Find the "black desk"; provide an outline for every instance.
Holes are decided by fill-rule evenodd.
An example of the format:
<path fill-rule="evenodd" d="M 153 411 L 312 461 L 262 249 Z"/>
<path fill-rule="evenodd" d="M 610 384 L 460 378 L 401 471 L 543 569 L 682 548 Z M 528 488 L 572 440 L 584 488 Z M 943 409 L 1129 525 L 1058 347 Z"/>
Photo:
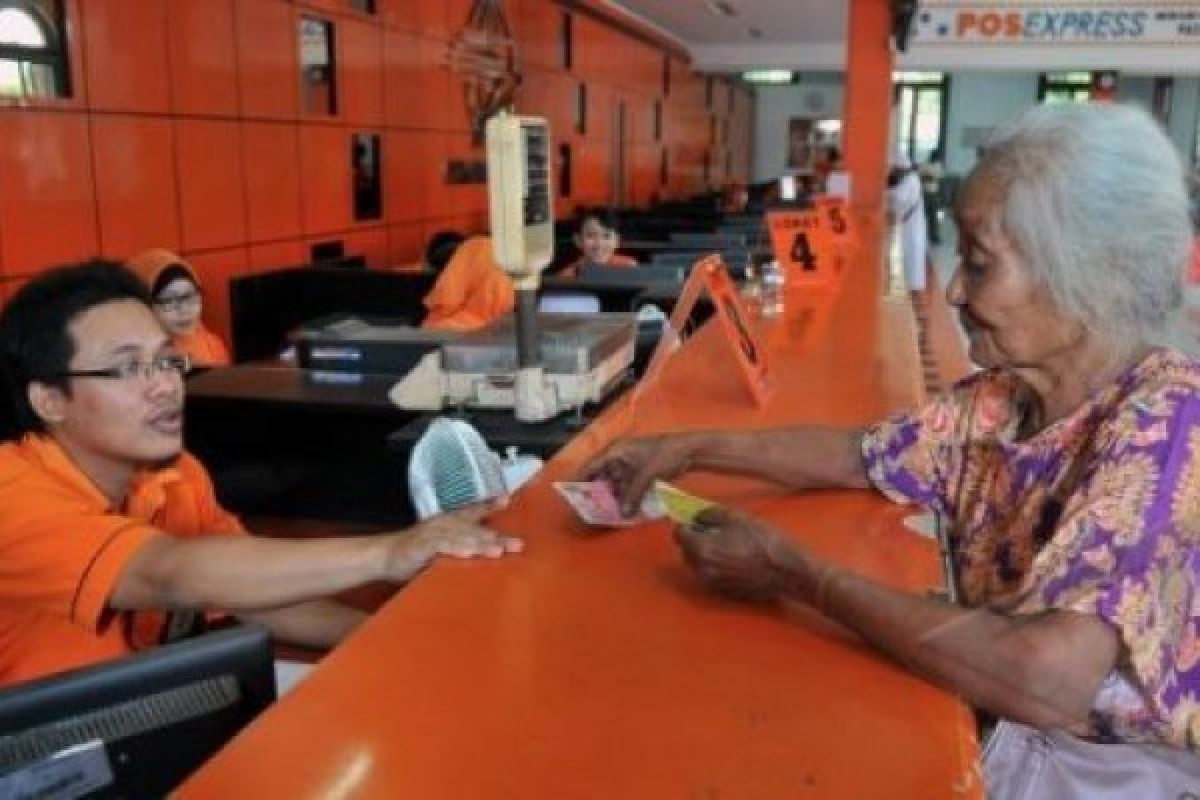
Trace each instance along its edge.
<path fill-rule="evenodd" d="M 254 364 L 208 370 L 188 378 L 185 435 L 187 447 L 210 469 L 221 503 L 237 513 L 408 525 L 414 518 L 407 482 L 407 466 L 412 446 L 437 414 L 399 410 L 386 398 L 395 376 L 321 373 L 280 364 Z M 566 413 L 542 424 L 519 423 L 508 410 L 466 410 L 461 416 L 477 428 L 491 448 L 502 454 L 509 445 L 546 460 L 567 443 L 595 414 L 620 393 L 618 389 L 600 406 L 588 406 L 581 415 Z"/>
<path fill-rule="evenodd" d="M 404 524 L 412 519 L 404 466 L 387 448 L 386 435 L 415 418 L 415 414 L 392 406 L 385 393 L 396 380 L 390 376 L 317 373 L 289 366 L 256 364 L 212 369 L 187 379 L 185 440 L 188 448 L 210 469 L 221 503 L 239 513 Z"/>

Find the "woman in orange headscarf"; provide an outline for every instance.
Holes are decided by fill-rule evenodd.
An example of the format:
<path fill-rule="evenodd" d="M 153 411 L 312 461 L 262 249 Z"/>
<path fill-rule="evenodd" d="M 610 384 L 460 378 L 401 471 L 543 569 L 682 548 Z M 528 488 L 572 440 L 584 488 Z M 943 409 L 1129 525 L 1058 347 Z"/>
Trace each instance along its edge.
<path fill-rule="evenodd" d="M 230 355 L 224 343 L 204 326 L 201 319 L 203 304 L 199 281 L 192 267 L 178 255 L 162 249 L 152 249 L 142 253 L 127 262 L 127 266 L 138 275 L 149 289 L 154 310 L 160 322 L 171 336 L 173 346 L 182 353 L 188 355 L 195 366 L 224 366 L 231 363 Z"/>
<path fill-rule="evenodd" d="M 515 295 L 511 279 L 494 261 L 490 236 L 473 236 L 459 245 L 432 289 L 422 301 L 429 311 L 421 327 L 461 331 L 472 331 L 487 326 L 512 310 L 515 304 Z"/>

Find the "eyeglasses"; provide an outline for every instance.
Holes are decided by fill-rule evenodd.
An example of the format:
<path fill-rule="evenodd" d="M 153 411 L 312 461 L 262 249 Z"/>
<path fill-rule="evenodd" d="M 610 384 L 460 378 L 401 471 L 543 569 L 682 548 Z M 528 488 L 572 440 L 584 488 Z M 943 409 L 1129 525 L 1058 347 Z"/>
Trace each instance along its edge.
<path fill-rule="evenodd" d="M 193 310 L 201 305 L 201 294 L 197 291 L 190 291 L 186 293 L 172 296 L 159 296 L 153 300 L 153 305 L 163 311 L 176 312 L 184 310 Z"/>
<path fill-rule="evenodd" d="M 181 377 L 185 375 L 191 367 L 191 358 L 183 354 L 173 354 L 159 357 L 146 362 L 130 361 L 106 368 L 67 371 L 57 374 L 61 378 L 92 378 L 127 381 L 140 377 L 147 381 L 160 374 L 174 373 Z"/>

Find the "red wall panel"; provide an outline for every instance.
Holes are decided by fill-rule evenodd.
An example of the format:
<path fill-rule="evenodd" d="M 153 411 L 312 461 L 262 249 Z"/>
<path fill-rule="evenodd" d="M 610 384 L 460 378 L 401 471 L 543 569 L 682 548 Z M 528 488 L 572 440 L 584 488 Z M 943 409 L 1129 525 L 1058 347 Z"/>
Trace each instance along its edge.
<path fill-rule="evenodd" d="M 428 157 L 431 147 L 426 144 L 432 134 L 416 131 L 393 131 L 386 134 L 383 143 L 383 158 L 385 193 L 384 202 L 386 218 L 390 223 L 423 218 L 427 206 L 426 197 L 426 184 L 421 169 L 422 161 Z"/>
<path fill-rule="evenodd" d="M 202 285 L 204 302 L 203 319 L 206 325 L 220 336 L 226 343 L 231 342 L 228 288 L 228 280 L 249 273 L 246 249 L 241 247 L 202 253 L 184 253 L 185 257 L 196 272 Z"/>
<path fill-rule="evenodd" d="M 248 239 L 253 242 L 284 238 L 297 235 L 302 230 L 299 139 L 297 126 L 281 123 L 247 122 L 242 125 L 242 151 L 244 159 L 248 230 Z"/>
<path fill-rule="evenodd" d="M 68 42 L 75 81 L 74 98 L 13 104 L 0 112 L 0 276 L 22 275 L 101 251 L 117 258 L 152 245 L 187 250 L 204 263 L 208 280 L 307 261 L 310 241 L 340 237 L 378 266 L 414 263 L 430 233 L 451 227 L 470 232 L 487 229 L 487 192 L 481 185 L 451 186 L 445 182 L 448 160 L 483 158 L 472 142 L 462 77 L 449 67 L 449 46 L 465 22 L 472 0 L 378 0 L 378 15 L 353 11 L 346 0 L 67 0 Z M 734 173 L 744 177 L 750 158 L 752 99 L 739 89 L 731 114 L 725 84 L 718 85 L 714 109 L 706 109 L 704 84 L 674 57 L 670 95 L 662 96 L 662 50 L 574 12 L 574 67 L 563 69 L 561 40 L 564 6 L 552 0 L 503 0 L 524 73 L 516 108 L 549 119 L 555 139 L 573 145 L 573 196 L 554 198 L 559 215 L 570 213 L 578 202 L 610 202 L 613 109 L 620 99 L 627 103 L 627 198 L 636 204 L 702 189 L 704 151 L 713 149 L 713 181 L 724 177 L 725 153 L 732 152 Z M 332 21 L 337 45 L 339 114 L 300 119 L 298 18 L 309 13 Z M 378 132 L 382 139 L 384 219 L 359 223 L 353 219 L 351 136 L 356 132 Z M 574 134 L 576 92 L 581 79 L 588 87 L 587 133 Z M 730 118 L 728 141 L 714 148 L 708 140 L 712 114 L 721 126 Z M 659 157 L 664 148 L 670 152 L 670 186 L 659 185 Z M 652 138 L 654 101 L 662 101 L 664 139 Z"/>
<path fill-rule="evenodd" d="M 299 78 L 297 25 L 292 6 L 280 0 L 237 0 L 235 7 L 236 36 L 239 63 L 238 84 L 243 115 L 254 117 L 295 119 L 297 115 Z"/>
<path fill-rule="evenodd" d="M 98 250 L 95 198 L 88 119 L 83 115 L 23 111 L 19 112 L 0 112 L 0 214 L 0 259 L 6 275 L 28 275 L 48 266 L 81 259 L 94 255 Z"/>
<path fill-rule="evenodd" d="M 389 227 L 388 232 L 389 262 L 390 267 L 399 269 L 418 266 L 422 263 L 425 244 L 423 226 L 419 223 L 412 223 L 404 225 L 394 225 Z"/>
<path fill-rule="evenodd" d="M 176 189 L 172 124 L 169 119 L 95 114 L 92 119 L 92 145 L 96 178 L 101 250 L 107 257 L 126 258 L 152 246 L 178 250 L 180 244 L 177 193 Z"/>
<path fill-rule="evenodd" d="M 384 268 L 390 266 L 388 235 L 386 227 L 377 227 L 339 234 L 335 236 L 325 237 L 315 237 L 309 240 L 310 245 L 333 238 L 340 239 L 343 243 L 347 255 L 360 255 L 365 257 L 369 268 Z"/>
<path fill-rule="evenodd" d="M 421 61 L 423 54 L 419 38 L 413 33 L 387 30 L 384 34 L 383 56 L 384 60 L 384 99 L 385 121 L 390 126 L 408 128 L 421 127 L 421 116 L 413 112 L 421 108 L 426 94 L 420 80 Z"/>
<path fill-rule="evenodd" d="M 350 166 L 351 160 L 351 132 L 343 128 L 311 123 L 300 128 L 300 152 L 303 228 L 307 234 L 320 234 L 348 229 L 352 223 L 352 202 Z"/>
<path fill-rule="evenodd" d="M 244 244 L 247 238 L 246 225 L 245 185 L 240 144 L 240 124 L 235 121 L 179 119 L 175 124 L 177 171 L 178 169 L 182 247 L 188 250 L 210 249 Z"/>
<path fill-rule="evenodd" d="M 383 123 L 383 37 L 381 28 L 377 25 L 345 18 L 338 20 L 336 38 L 338 61 L 337 75 L 339 96 L 339 116 L 348 122 L 365 125 L 378 125 Z"/>
<path fill-rule="evenodd" d="M 168 7 L 168 50 L 173 108 L 176 113 L 234 116 L 238 112 L 237 67 L 233 0 L 171 0 Z"/>
<path fill-rule="evenodd" d="M 249 260 L 248 271 L 253 274 L 272 271 L 277 269 L 301 265 L 308 261 L 308 247 L 304 241 L 296 239 L 263 244 L 256 244 L 249 246 L 248 251 Z"/>
<path fill-rule="evenodd" d="M 169 91 L 167 65 L 167 0 L 105 0 L 101 2 L 81 3 L 85 42 L 84 55 L 89 104 L 93 109 L 166 113 L 169 108 Z"/>

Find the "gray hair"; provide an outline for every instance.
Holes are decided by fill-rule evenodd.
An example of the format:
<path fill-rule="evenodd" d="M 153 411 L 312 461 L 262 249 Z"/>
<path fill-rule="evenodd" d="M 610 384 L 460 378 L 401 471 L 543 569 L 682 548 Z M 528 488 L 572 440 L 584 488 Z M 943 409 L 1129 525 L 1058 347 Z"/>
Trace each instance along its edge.
<path fill-rule="evenodd" d="M 1167 344 L 1178 334 L 1173 328 L 1182 305 L 1184 279 L 1193 239 L 1183 168 L 1177 151 L 1156 122 L 1145 112 L 1128 106 L 1072 105 L 1035 107 L 995 134 L 968 181 L 985 177 L 995 182 L 1001 196 L 997 221 L 1061 311 L 1106 337 Z"/>

